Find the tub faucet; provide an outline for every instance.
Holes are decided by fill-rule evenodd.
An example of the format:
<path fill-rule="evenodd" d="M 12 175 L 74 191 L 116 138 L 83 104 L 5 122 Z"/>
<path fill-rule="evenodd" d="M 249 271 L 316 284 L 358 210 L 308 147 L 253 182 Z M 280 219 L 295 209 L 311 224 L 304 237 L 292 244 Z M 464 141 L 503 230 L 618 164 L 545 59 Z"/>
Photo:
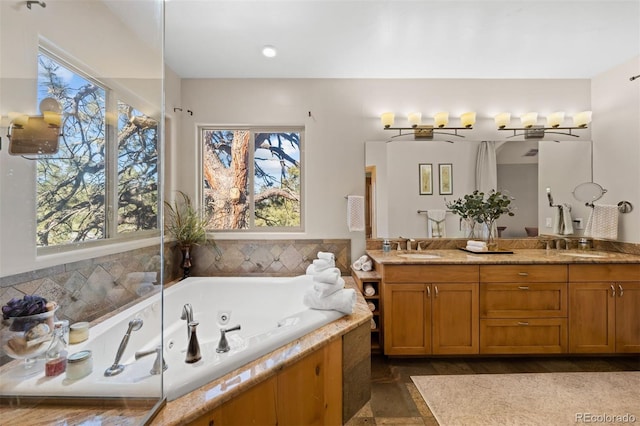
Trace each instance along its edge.
<path fill-rule="evenodd" d="M 156 346 L 156 348 L 144 351 L 139 351 L 135 353 L 135 359 L 137 360 L 141 358 L 152 354 L 156 354 L 156 358 L 153 365 L 152 369 L 150 371 L 150 375 L 156 375 L 160 374 L 168 368 L 163 357 L 162 345 Z"/>
<path fill-rule="evenodd" d="M 226 329 L 220 328 L 221 335 L 219 343 L 217 349 L 216 347 L 216 352 L 219 353 L 224 353 L 229 351 L 230 347 L 226 337 L 226 333 L 232 331 L 240 330 L 241 326 L 240 325 L 236 325 L 236 326 L 229 328 Z"/>
<path fill-rule="evenodd" d="M 191 329 L 189 326 L 190 323 L 194 321 L 193 318 L 193 311 L 192 307 L 190 303 L 186 303 L 183 307 L 181 315 L 181 320 L 186 320 L 187 324 L 187 330 L 188 340 L 190 337 L 191 333 Z"/>
<path fill-rule="evenodd" d="M 189 328 L 189 332 L 190 336 L 187 349 L 187 354 L 185 360 L 186 363 L 194 363 L 198 361 L 202 358 L 199 344 L 196 332 L 196 327 L 200 324 L 196 320 L 188 323 Z"/>

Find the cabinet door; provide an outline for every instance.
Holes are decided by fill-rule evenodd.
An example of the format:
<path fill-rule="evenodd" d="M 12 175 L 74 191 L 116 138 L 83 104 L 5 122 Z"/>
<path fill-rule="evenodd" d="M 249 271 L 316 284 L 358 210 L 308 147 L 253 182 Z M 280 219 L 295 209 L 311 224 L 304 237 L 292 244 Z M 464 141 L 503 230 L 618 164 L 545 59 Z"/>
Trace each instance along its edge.
<path fill-rule="evenodd" d="M 573 353 L 610 353 L 615 351 L 615 307 L 616 301 L 615 288 L 612 283 L 595 282 L 585 283 L 570 282 L 569 287 L 569 351 Z"/>
<path fill-rule="evenodd" d="M 640 353 L 640 282 L 619 282 L 614 284 L 617 290 L 616 305 L 616 352 L 636 353 Z"/>
<path fill-rule="evenodd" d="M 383 293 L 384 303 L 383 331 L 384 335 L 384 354 L 389 355 L 414 355 L 427 354 L 431 352 L 431 289 L 429 285 L 423 284 L 400 284 L 385 284 Z"/>
<path fill-rule="evenodd" d="M 479 354 L 478 283 L 440 283 L 431 285 L 432 289 L 432 307 L 433 311 L 432 326 L 433 354 Z"/>

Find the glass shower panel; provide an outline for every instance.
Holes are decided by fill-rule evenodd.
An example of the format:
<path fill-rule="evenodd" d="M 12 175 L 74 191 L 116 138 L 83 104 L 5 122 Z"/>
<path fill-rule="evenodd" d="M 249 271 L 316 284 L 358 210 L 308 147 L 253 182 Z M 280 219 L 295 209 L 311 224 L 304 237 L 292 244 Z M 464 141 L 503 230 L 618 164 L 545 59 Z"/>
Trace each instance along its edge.
<path fill-rule="evenodd" d="M 163 235 L 161 227 L 163 164 L 162 152 L 164 129 L 163 0 L 71 0 L 46 2 L 0 2 L 0 305 L 4 307 L 0 335 L 0 416 L 5 424 L 19 424 L 33 415 L 43 422 L 61 422 L 60 396 L 78 416 L 67 423 L 108 422 L 113 414 L 131 424 L 143 424 L 163 399 L 161 375 L 149 371 L 157 352 L 148 344 L 162 337 Z M 109 377 L 104 372 L 115 364 L 124 366 L 123 372 Z M 47 408 L 56 399 L 55 414 Z M 127 313 L 121 320 L 113 321 L 125 309 Z M 147 306 L 130 315 L 132 307 Z"/>

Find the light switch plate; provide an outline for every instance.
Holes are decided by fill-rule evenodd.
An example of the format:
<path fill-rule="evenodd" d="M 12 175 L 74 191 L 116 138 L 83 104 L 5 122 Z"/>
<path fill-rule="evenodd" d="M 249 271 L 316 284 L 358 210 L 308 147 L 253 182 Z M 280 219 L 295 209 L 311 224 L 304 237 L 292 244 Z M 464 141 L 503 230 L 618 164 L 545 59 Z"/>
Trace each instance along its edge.
<path fill-rule="evenodd" d="M 547 216 L 545 224 L 547 228 L 551 228 L 552 226 L 552 218 L 548 217 Z"/>

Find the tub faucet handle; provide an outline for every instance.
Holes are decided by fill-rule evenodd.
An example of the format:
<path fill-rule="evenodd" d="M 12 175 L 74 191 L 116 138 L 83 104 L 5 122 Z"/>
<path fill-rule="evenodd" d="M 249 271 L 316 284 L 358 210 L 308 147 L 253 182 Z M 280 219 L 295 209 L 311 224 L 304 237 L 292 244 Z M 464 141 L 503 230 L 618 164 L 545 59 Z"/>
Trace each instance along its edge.
<path fill-rule="evenodd" d="M 228 341 L 226 337 L 226 333 L 229 332 L 239 330 L 241 329 L 241 327 L 238 323 L 238 325 L 225 329 L 224 328 L 220 328 L 221 337 L 217 348 L 216 347 L 216 352 L 219 353 L 224 353 L 229 351 L 230 347 Z"/>
<path fill-rule="evenodd" d="M 166 370 L 168 367 L 163 357 L 163 353 L 162 346 L 159 344 L 156 348 L 144 351 L 139 351 L 135 353 L 135 359 L 137 360 L 141 358 L 152 354 L 156 354 L 156 358 L 152 367 L 149 374 L 157 375 Z"/>

